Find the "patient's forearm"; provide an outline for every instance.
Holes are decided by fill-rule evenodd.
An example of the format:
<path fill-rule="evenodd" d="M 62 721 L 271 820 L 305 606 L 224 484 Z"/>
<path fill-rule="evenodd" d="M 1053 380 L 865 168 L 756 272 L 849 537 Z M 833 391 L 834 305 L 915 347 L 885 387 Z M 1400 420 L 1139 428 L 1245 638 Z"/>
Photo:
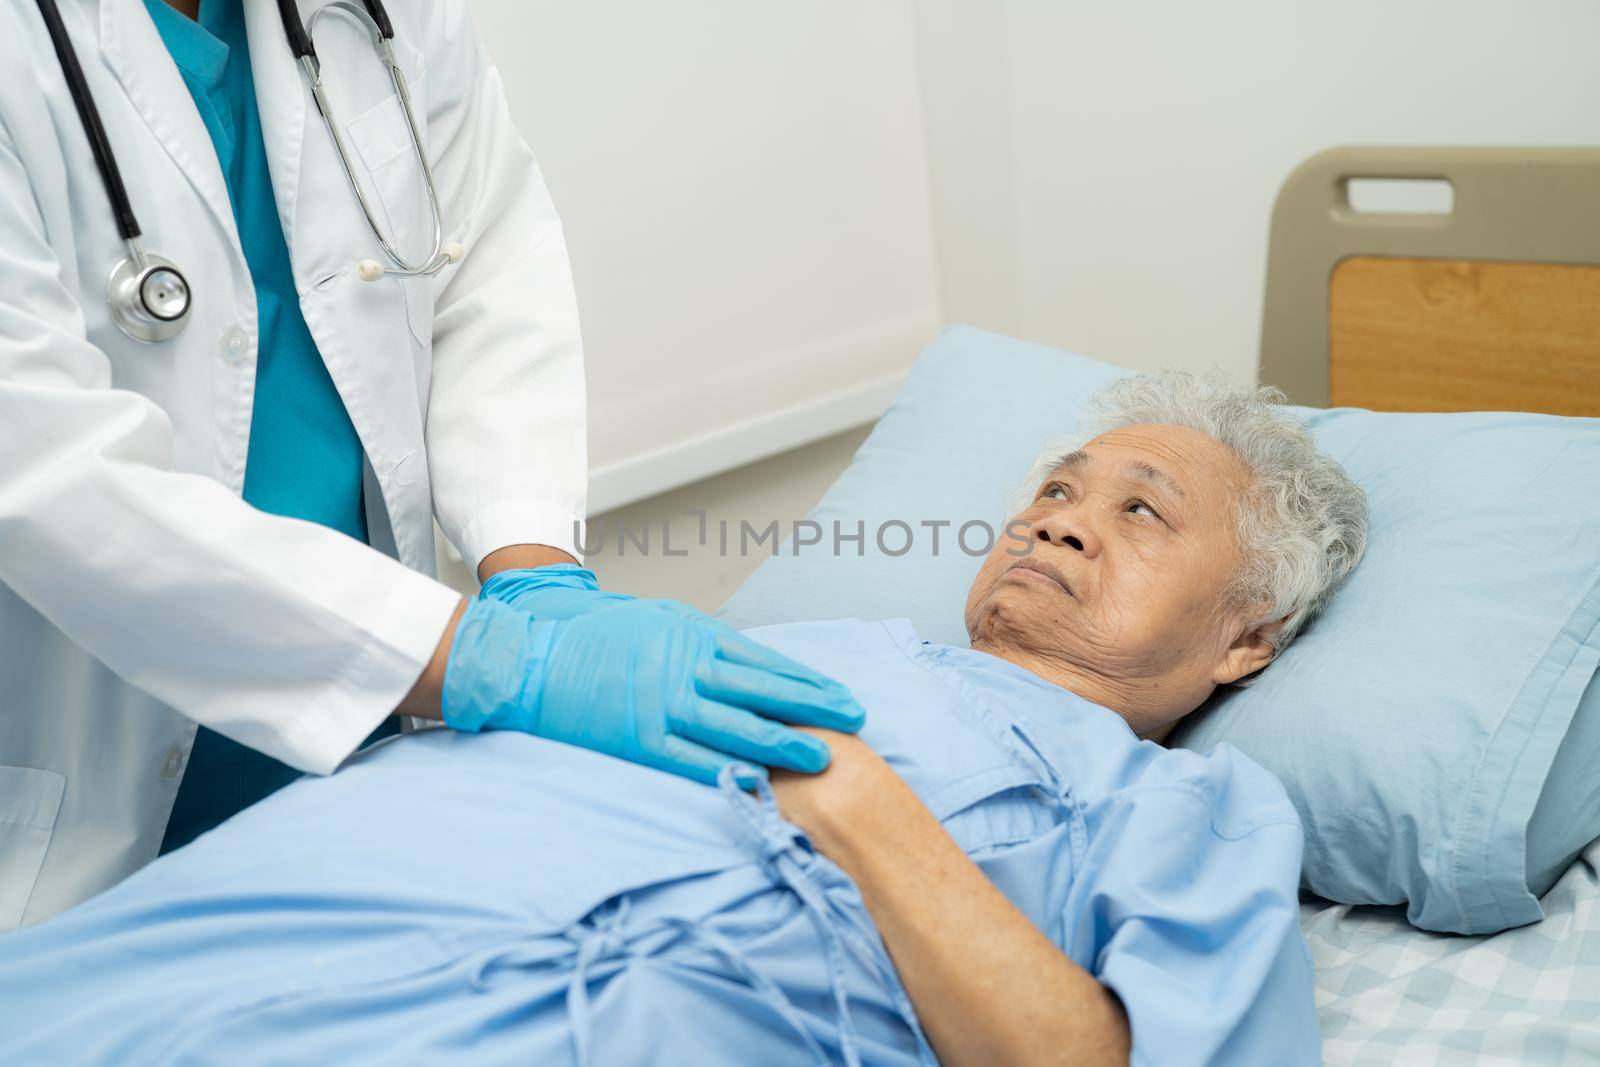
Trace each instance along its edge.
<path fill-rule="evenodd" d="M 773 778 L 781 810 L 811 836 L 815 845 L 855 879 L 941 1062 L 951 1066 L 1006 1064 L 1127 1064 L 1131 1037 L 1117 998 L 1052 944 L 982 873 L 892 769 L 856 738 L 814 730 L 829 741 L 835 757 L 828 771 L 814 777 L 780 774 Z"/>

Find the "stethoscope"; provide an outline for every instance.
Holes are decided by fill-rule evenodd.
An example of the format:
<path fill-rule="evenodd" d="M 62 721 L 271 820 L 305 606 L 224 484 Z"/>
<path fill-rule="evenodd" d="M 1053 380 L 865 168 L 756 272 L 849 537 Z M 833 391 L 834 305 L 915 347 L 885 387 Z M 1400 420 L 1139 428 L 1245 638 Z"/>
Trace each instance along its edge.
<path fill-rule="evenodd" d="M 348 0 L 335 0 L 314 12 L 309 26 L 301 20 L 295 0 L 277 0 L 290 48 L 308 76 L 313 97 L 368 224 L 392 266 L 367 257 L 356 264 L 357 275 L 366 282 L 386 277 L 416 277 L 432 275 L 463 257 L 459 243 L 442 241 L 442 218 L 431 168 L 423 148 L 406 80 L 391 48 L 394 32 L 381 0 L 363 0 L 363 7 Z M 369 32 L 379 57 L 387 67 L 403 109 L 415 153 L 423 174 L 433 220 L 433 247 L 420 265 L 406 260 L 382 230 L 357 178 L 321 79 L 321 66 L 311 35 L 318 19 L 335 8 L 357 19 Z M 142 247 L 141 232 L 96 106 L 54 0 L 36 0 L 90 145 L 128 255 L 114 266 L 107 282 L 107 298 L 112 320 L 124 334 L 137 341 L 156 342 L 172 339 L 185 326 L 192 303 L 190 283 L 174 263 Z"/>

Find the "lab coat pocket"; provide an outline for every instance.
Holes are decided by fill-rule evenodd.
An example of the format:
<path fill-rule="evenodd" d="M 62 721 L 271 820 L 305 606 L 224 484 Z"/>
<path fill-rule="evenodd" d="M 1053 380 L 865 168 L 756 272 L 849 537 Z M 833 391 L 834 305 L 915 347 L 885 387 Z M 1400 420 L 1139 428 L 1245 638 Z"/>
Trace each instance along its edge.
<path fill-rule="evenodd" d="M 434 218 L 423 168 L 399 95 L 390 95 L 349 122 L 345 130 L 355 150 L 353 163 L 377 225 L 398 254 L 414 267 L 424 263 L 435 247 Z M 382 279 L 378 284 L 399 284 L 403 292 L 409 326 L 416 342 L 424 348 L 430 345 L 433 319 L 433 277 Z M 423 78 L 411 80 L 412 109 L 420 124 L 425 121 L 426 110 Z M 371 238 L 373 258 L 387 266 L 392 265 L 375 238 Z M 419 128 L 425 153 L 427 130 Z"/>
<path fill-rule="evenodd" d="M 25 767 L 0 765 L 0 934 L 20 926 L 50 843 L 64 792 L 65 778 L 51 771 Z"/>

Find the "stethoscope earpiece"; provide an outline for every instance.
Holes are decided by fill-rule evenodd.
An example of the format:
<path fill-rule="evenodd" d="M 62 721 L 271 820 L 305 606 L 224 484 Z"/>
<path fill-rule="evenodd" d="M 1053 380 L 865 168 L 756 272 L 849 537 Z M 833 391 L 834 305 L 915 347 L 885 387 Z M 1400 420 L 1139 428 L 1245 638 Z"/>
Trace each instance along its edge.
<path fill-rule="evenodd" d="M 353 194 L 390 265 L 369 257 L 359 261 L 356 268 L 361 280 L 371 282 L 386 277 L 412 278 L 433 275 L 461 258 L 463 251 L 459 243 L 443 241 L 443 222 L 433 174 L 414 113 L 408 85 L 392 48 L 393 30 L 381 0 L 332 0 L 315 11 L 308 23 L 302 23 L 294 0 L 279 0 L 280 12 L 293 52 L 299 60 Z M 356 173 L 321 77 L 321 66 L 312 37 L 318 20 L 331 14 L 351 18 L 368 31 L 376 51 L 388 71 L 402 110 L 413 149 L 422 175 L 432 217 L 432 249 L 420 264 L 408 261 L 397 248 L 397 241 L 385 235 Z"/>
<path fill-rule="evenodd" d="M 378 260 L 366 258 L 359 261 L 356 268 L 357 274 L 363 281 L 374 282 L 388 275 L 407 277 L 427 276 L 435 274 L 446 266 L 459 262 L 464 257 L 464 248 L 457 242 L 447 242 L 437 254 L 423 267 L 415 270 L 398 270 L 384 267 Z"/>

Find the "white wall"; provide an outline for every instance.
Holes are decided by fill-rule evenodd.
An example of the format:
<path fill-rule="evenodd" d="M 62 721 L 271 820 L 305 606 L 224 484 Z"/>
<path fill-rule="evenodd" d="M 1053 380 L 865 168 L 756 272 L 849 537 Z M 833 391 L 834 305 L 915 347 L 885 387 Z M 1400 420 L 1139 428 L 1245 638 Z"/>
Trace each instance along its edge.
<path fill-rule="evenodd" d="M 846 461 L 859 434 L 828 437 L 876 415 L 899 373 L 940 322 L 966 321 L 1136 368 L 1220 364 L 1236 381 L 1254 378 L 1271 202 L 1284 177 L 1302 159 L 1333 144 L 1600 144 L 1600 5 L 1590 0 L 1345 0 L 1241 0 L 1220 4 L 1070 0 L 685 0 L 678 3 L 471 0 L 524 132 L 539 154 L 569 233 L 590 362 L 593 513 L 627 504 L 630 519 L 699 508 L 753 520 L 801 516 Z M 750 565 L 695 556 L 688 561 L 596 560 L 620 588 L 713 606 Z M 660 498 L 641 498 L 735 466 Z"/>
<path fill-rule="evenodd" d="M 1086 0 L 918 0 L 920 65 L 946 314 L 1132 367 L 1221 365 L 1238 381 L 1252 380 L 1258 344 L 1269 217 L 1276 190 L 1298 161 L 1338 144 L 1600 144 L 1600 6 L 1589 0 L 1408 0 L 1242 0 L 1208 4 L 1144 1 L 1111 4 Z"/>
<path fill-rule="evenodd" d="M 741 520 L 760 532 L 775 519 L 785 534 L 815 505 L 849 461 L 871 427 L 861 426 L 619 508 L 591 515 L 591 553 L 584 562 L 595 571 L 604 588 L 639 596 L 672 598 L 710 612 L 719 607 L 772 551 L 773 541 L 736 546 Z M 440 578 L 468 596 L 477 593 L 477 581 L 453 551 L 440 551 Z M 724 520 L 731 532 L 729 552 L 720 552 L 717 531 Z M 693 513 L 702 512 L 707 516 L 708 545 L 698 545 L 699 520 Z M 650 555 L 639 553 L 636 539 L 647 532 Z M 662 540 L 661 523 L 670 523 L 670 541 Z M 631 539 L 621 538 L 619 529 L 630 531 Z"/>
<path fill-rule="evenodd" d="M 895 381 L 940 324 L 910 0 L 808 0 L 798 3 L 704 0 L 669 4 L 643 0 L 472 0 L 475 20 L 504 78 L 513 113 L 540 160 L 565 226 L 574 267 L 588 359 L 593 509 L 598 510 L 873 419 L 886 403 Z"/>
<path fill-rule="evenodd" d="M 640 596 L 677 599 L 709 612 L 719 607 L 776 547 L 775 541 L 738 543 L 741 520 L 759 532 L 775 519 L 784 534 L 816 504 L 866 436 L 868 428 L 860 427 L 596 517 L 590 531 L 592 553 L 586 560 L 605 588 Z M 708 545 L 698 544 L 700 520 L 690 512 L 705 512 Z M 621 529 L 629 530 L 632 538 L 648 537 L 648 557 L 637 551 L 638 540 L 621 537 Z M 730 532 L 727 552 L 718 547 L 720 523 L 725 521 Z M 661 526 L 670 523 L 670 543 L 662 539 Z M 664 551 L 669 543 L 675 554 L 668 556 Z"/>

